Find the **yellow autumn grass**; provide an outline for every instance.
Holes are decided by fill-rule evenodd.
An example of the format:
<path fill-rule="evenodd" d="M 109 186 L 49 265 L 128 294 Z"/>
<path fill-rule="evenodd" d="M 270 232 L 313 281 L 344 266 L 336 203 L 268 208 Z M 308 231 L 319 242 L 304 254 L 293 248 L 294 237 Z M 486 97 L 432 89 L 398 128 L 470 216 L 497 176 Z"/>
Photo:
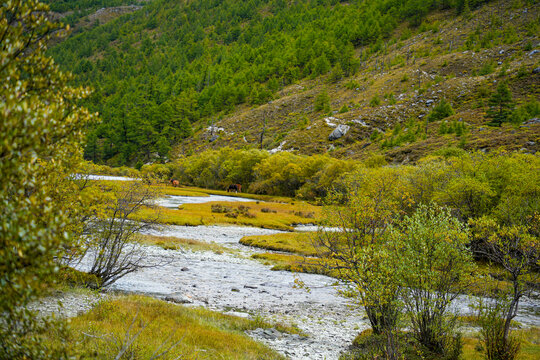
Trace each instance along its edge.
<path fill-rule="evenodd" d="M 63 340 L 67 344 L 69 353 L 79 358 L 110 359 L 116 356 L 129 328 L 129 335 L 140 334 L 131 345 L 123 358 L 150 359 L 155 352 L 159 353 L 177 342 L 162 359 L 174 359 L 179 357 L 185 359 L 284 359 L 278 353 L 248 337 L 243 331 L 260 327 L 271 327 L 274 326 L 257 319 L 252 320 L 226 315 L 200 308 L 190 308 L 142 296 L 131 295 L 103 302 L 87 313 L 71 319 L 68 338 Z M 50 343 L 61 341 L 54 334 L 50 334 Z"/>
<path fill-rule="evenodd" d="M 309 256 L 314 256 L 318 254 L 311 240 L 316 234 L 315 232 L 297 233 L 291 232 L 289 233 L 284 233 L 267 235 L 247 236 L 241 239 L 240 243 L 245 245 L 271 250 L 289 252 Z"/>
<path fill-rule="evenodd" d="M 138 235 L 137 241 L 143 244 L 158 246 L 164 249 L 169 250 L 188 249 L 194 251 L 211 251 L 220 254 L 224 252 L 234 253 L 238 251 L 236 250 L 228 248 L 215 243 L 210 243 L 192 239 L 186 239 L 174 237 L 147 235 Z"/>
<path fill-rule="evenodd" d="M 540 358 L 540 327 L 534 327 L 532 328 L 519 330 L 515 330 L 511 333 L 521 339 L 521 348 L 516 360 L 536 360 Z M 464 360 L 469 360 L 484 359 L 483 352 L 479 351 L 481 348 L 481 340 L 477 337 L 464 337 L 463 356 L 462 354 Z"/>
<path fill-rule="evenodd" d="M 297 202 L 293 204 L 283 203 L 251 202 L 247 203 L 229 202 L 209 202 L 198 204 L 184 204 L 178 209 L 159 208 L 160 216 L 159 221 L 164 224 L 193 226 L 204 225 L 227 224 L 286 230 L 293 230 L 293 224 L 306 224 L 315 223 L 320 216 L 322 208 L 302 202 Z M 134 220 L 145 218 L 152 218 L 155 214 L 156 209 L 144 208 L 139 213 L 134 216 Z M 220 205 L 222 208 L 229 209 L 228 212 L 218 212 L 212 211 L 212 205 Z M 235 212 L 239 214 L 234 218 Z"/>
<path fill-rule="evenodd" d="M 285 271 L 306 273 L 317 274 L 321 274 L 331 276 L 337 276 L 324 267 L 321 259 L 296 255 L 269 253 L 263 253 L 261 254 L 256 254 L 252 255 L 252 258 L 259 260 L 266 265 L 272 265 L 272 270 L 277 271 Z"/>

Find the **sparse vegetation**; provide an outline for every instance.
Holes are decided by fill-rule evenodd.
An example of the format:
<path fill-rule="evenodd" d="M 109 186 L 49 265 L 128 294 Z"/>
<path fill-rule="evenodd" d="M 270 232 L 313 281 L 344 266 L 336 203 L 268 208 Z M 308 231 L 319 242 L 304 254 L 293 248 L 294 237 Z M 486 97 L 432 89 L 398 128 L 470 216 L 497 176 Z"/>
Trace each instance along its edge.
<path fill-rule="evenodd" d="M 369 103 L 370 106 L 372 107 L 376 107 L 380 105 L 381 103 L 381 102 L 380 98 L 376 95 L 373 97 L 372 97 Z"/>

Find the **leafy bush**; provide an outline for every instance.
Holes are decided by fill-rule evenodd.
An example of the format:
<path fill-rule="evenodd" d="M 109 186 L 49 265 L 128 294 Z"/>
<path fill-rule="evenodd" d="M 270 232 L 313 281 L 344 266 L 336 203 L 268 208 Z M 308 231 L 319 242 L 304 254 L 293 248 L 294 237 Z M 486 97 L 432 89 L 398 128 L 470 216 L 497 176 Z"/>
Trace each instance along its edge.
<path fill-rule="evenodd" d="M 518 338 L 514 336 L 506 338 L 504 333 L 505 325 L 504 312 L 503 308 L 505 307 L 500 300 L 494 300 L 488 299 L 493 303 L 489 304 L 481 304 L 482 309 L 480 319 L 481 330 L 480 332 L 483 345 L 483 349 L 487 360 L 512 360 L 516 359 L 520 349 L 520 342 Z"/>
<path fill-rule="evenodd" d="M 540 102 L 534 99 L 516 108 L 512 113 L 510 117 L 510 122 L 514 124 L 518 125 L 532 118 L 540 116 Z"/>
<path fill-rule="evenodd" d="M 448 309 L 451 303 L 468 285 L 467 277 L 473 269 L 472 254 L 467 250 L 468 236 L 466 228 L 446 210 L 433 206 L 420 205 L 412 216 L 406 218 L 400 223 L 390 228 L 393 267 L 398 275 L 398 282 L 402 291 L 401 297 L 410 320 L 412 330 L 417 341 L 433 353 L 448 355 L 453 359 L 458 359 L 461 351 L 461 342 L 455 334 L 455 317 L 449 316 Z"/>

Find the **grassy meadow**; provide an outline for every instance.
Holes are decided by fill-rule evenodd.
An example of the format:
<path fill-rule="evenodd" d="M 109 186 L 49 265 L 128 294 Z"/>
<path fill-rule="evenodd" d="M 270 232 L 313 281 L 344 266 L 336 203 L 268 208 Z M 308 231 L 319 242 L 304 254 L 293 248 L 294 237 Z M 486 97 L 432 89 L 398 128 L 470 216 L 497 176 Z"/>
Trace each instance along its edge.
<path fill-rule="evenodd" d="M 268 235 L 250 236 L 245 237 L 240 240 L 240 243 L 247 246 L 251 246 L 271 250 L 287 252 L 309 256 L 314 256 L 318 254 L 312 243 L 312 237 L 317 233 L 309 232 L 302 233 L 292 232 L 290 233 L 285 233 Z"/>
<path fill-rule="evenodd" d="M 70 331 L 64 340 L 69 352 L 78 358 L 109 359 L 127 344 L 123 358 L 138 359 L 149 359 L 164 351 L 170 350 L 158 359 L 284 359 L 278 353 L 251 339 L 243 332 L 250 329 L 275 327 L 279 330 L 297 333 L 296 329 L 279 325 L 266 323 L 258 319 L 251 320 L 223 314 L 199 308 L 190 308 L 138 295 L 120 297 L 102 302 L 88 312 L 70 320 Z M 61 341 L 56 334 L 51 334 L 50 342 Z"/>
<path fill-rule="evenodd" d="M 233 249 L 228 248 L 215 243 L 211 243 L 190 239 L 186 239 L 174 237 L 147 235 L 140 235 L 137 240 L 142 244 L 158 246 L 166 250 L 180 250 L 203 251 L 210 251 L 219 254 L 226 252 L 234 253 L 237 252 Z"/>
<path fill-rule="evenodd" d="M 209 202 L 197 204 L 183 204 L 177 209 L 159 208 L 159 222 L 165 224 L 190 226 L 223 224 L 249 226 L 283 230 L 293 230 L 294 224 L 308 224 L 315 223 L 321 212 L 320 208 L 303 202 L 290 203 L 258 202 L 243 203 L 233 202 Z M 145 208 L 136 215 L 135 219 L 139 218 L 152 217 L 156 210 L 151 208 Z"/>

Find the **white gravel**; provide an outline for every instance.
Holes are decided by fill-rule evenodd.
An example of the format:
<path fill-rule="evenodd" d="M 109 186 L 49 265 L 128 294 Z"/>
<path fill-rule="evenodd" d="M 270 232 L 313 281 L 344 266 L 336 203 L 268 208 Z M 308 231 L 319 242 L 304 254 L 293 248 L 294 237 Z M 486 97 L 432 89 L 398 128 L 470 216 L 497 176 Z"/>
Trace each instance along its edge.
<path fill-rule="evenodd" d="M 41 316 L 49 316 L 54 315 L 55 317 L 66 318 L 75 317 L 88 311 L 100 301 L 107 298 L 107 295 L 95 292 L 80 293 L 76 292 L 60 292 L 60 291 L 31 303 L 28 307 L 29 310 L 38 311 Z"/>

